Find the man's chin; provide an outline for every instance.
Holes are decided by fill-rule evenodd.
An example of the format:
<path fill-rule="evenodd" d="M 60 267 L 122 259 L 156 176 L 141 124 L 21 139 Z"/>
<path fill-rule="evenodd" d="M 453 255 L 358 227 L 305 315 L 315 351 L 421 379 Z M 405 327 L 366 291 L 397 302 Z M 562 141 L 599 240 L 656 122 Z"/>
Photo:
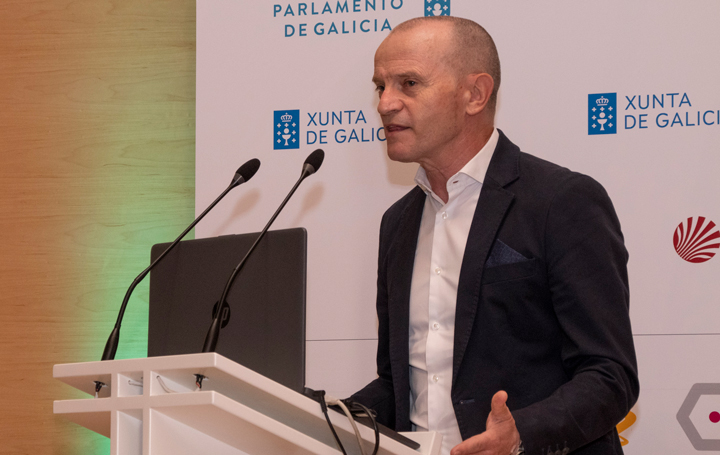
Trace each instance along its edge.
<path fill-rule="evenodd" d="M 411 150 L 408 150 L 408 148 L 394 144 L 388 144 L 387 149 L 387 154 L 389 159 L 393 161 L 404 163 L 408 163 L 415 162 L 414 156 Z"/>

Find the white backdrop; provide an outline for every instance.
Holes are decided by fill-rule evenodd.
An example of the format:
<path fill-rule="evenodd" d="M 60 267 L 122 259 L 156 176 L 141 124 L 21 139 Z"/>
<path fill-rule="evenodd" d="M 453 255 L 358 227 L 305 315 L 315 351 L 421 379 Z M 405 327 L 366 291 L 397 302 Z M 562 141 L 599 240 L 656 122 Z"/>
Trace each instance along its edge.
<path fill-rule="evenodd" d="M 372 79 L 373 52 L 392 27 L 439 4 L 453 15 L 473 19 L 488 29 L 497 43 L 503 72 L 497 124 L 522 150 L 595 177 L 607 188 L 620 218 L 630 254 L 631 315 L 639 359 L 642 395 L 621 433 L 627 454 L 663 453 L 684 454 L 696 452 L 690 439 L 720 439 L 720 424 L 711 421 L 720 409 L 720 396 L 703 398 L 691 418 L 700 434 L 688 437 L 676 415 L 694 383 L 720 383 L 716 346 L 720 342 L 719 257 L 693 264 L 677 255 L 672 241 L 676 228 L 688 219 L 720 222 L 720 178 L 720 91 L 717 80 L 720 69 L 720 4 L 715 0 L 601 1 L 354 0 L 281 3 L 276 1 L 198 0 L 196 206 L 199 213 L 223 190 L 238 165 L 255 156 L 263 162 L 258 174 L 197 227 L 197 238 L 260 230 L 297 178 L 306 155 L 319 146 L 327 152 L 322 169 L 304 183 L 273 228 L 304 226 L 308 231 L 307 384 L 345 397 L 373 378 L 376 341 L 375 292 L 377 233 L 382 212 L 412 187 L 416 166 L 392 163 L 386 158 Z M 608 104 L 595 102 L 601 93 Z"/>

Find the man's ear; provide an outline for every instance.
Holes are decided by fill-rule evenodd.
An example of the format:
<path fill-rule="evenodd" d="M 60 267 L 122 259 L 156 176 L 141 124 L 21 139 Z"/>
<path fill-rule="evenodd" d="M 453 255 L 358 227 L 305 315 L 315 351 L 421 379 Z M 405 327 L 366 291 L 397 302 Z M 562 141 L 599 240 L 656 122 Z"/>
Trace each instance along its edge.
<path fill-rule="evenodd" d="M 494 84 L 493 78 L 488 73 L 480 73 L 478 74 L 472 74 L 468 76 L 469 90 L 469 98 L 466 107 L 466 113 L 469 115 L 477 115 L 485 109 L 488 103 L 493 90 Z"/>

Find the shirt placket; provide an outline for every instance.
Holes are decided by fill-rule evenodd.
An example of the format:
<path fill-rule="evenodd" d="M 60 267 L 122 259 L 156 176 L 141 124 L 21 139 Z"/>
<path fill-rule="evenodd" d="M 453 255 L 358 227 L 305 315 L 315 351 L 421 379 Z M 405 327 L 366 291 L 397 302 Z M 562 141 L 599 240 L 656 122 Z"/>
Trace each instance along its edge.
<path fill-rule="evenodd" d="M 431 277 L 429 285 L 428 324 L 426 355 L 428 390 L 428 424 L 432 427 L 442 431 L 447 426 L 448 418 L 440 411 L 447 408 L 445 401 L 449 399 L 452 376 L 450 365 L 452 364 L 454 302 L 446 301 L 451 295 L 456 295 L 446 274 L 448 261 L 453 260 L 449 255 L 451 251 L 449 238 L 452 221 L 450 215 L 458 193 L 458 185 L 450 183 L 448 203 L 438 207 L 435 216 L 433 243 L 431 258 Z"/>

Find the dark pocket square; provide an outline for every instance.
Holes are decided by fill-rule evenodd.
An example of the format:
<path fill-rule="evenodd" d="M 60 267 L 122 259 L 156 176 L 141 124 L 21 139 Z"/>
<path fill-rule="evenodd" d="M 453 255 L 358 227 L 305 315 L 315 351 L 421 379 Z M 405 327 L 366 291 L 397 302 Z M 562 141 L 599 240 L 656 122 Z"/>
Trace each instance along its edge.
<path fill-rule="evenodd" d="M 535 276 L 538 270 L 538 259 L 530 259 L 517 262 L 493 267 L 485 268 L 482 275 L 482 285 L 488 285 L 500 282 L 507 282 L 515 280 L 526 279 Z"/>
<path fill-rule="evenodd" d="M 485 268 L 489 268 L 504 265 L 526 261 L 530 260 L 497 238 L 494 243 L 490 254 L 485 264 Z"/>

